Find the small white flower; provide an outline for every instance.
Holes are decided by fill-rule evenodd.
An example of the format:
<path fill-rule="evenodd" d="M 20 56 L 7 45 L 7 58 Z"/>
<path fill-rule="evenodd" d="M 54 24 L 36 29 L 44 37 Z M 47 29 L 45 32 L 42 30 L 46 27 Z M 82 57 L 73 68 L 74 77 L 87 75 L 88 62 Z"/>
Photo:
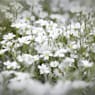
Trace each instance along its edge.
<path fill-rule="evenodd" d="M 72 29 L 80 29 L 81 26 L 80 23 L 72 23 L 71 26 Z"/>
<path fill-rule="evenodd" d="M 17 59 L 19 62 L 23 62 L 23 57 L 19 55 L 18 57 L 17 55 Z"/>
<path fill-rule="evenodd" d="M 43 51 L 41 55 L 39 56 L 43 58 L 45 59 L 43 60 L 48 60 L 50 56 L 53 56 L 51 52 L 52 51 L 46 50 L 48 51 Z"/>
<path fill-rule="evenodd" d="M 50 73 L 50 71 L 49 67 L 48 67 L 44 64 L 40 65 L 38 67 L 40 70 L 40 74 L 46 74 Z"/>
<path fill-rule="evenodd" d="M 70 66 L 72 66 L 72 63 L 74 63 L 74 58 L 66 57 L 59 66 L 59 68 L 63 69 L 64 68 Z"/>
<path fill-rule="evenodd" d="M 12 33 L 8 33 L 8 34 L 3 36 L 3 39 L 6 40 L 10 40 L 14 38 L 16 36 Z"/>
<path fill-rule="evenodd" d="M 66 55 L 64 55 L 68 50 L 63 48 L 61 49 L 60 49 L 56 51 L 54 56 L 57 57 L 57 56 L 60 57 L 64 57 Z"/>
<path fill-rule="evenodd" d="M 13 68 L 11 69 L 17 69 L 21 67 L 16 63 L 18 62 L 12 61 L 14 62 L 7 61 L 3 63 L 5 64 L 3 65 L 7 66 L 7 69 Z"/>
<path fill-rule="evenodd" d="M 35 42 L 40 43 L 40 44 L 44 42 L 46 39 L 47 41 L 47 37 L 41 34 L 36 37 L 35 38 Z"/>
<path fill-rule="evenodd" d="M 1 49 L 0 52 L 0 54 L 3 54 L 7 51 L 9 50 L 7 49 Z"/>
<path fill-rule="evenodd" d="M 31 40 L 32 40 L 32 36 L 24 36 L 26 37 L 18 38 L 18 42 L 21 44 L 30 44 Z"/>
<path fill-rule="evenodd" d="M 55 69 L 54 72 L 55 75 L 59 77 L 62 77 L 62 73 L 57 69 Z"/>
<path fill-rule="evenodd" d="M 79 49 L 80 47 L 80 43 L 79 42 L 75 43 L 77 42 L 71 42 L 69 45 L 70 48 L 73 49 Z"/>
<path fill-rule="evenodd" d="M 24 22 L 24 19 L 23 21 L 18 23 L 14 23 L 10 26 L 15 27 L 21 29 L 19 28 L 24 29 L 27 27 L 30 28 L 31 27 L 28 23 Z"/>
<path fill-rule="evenodd" d="M 36 26 L 37 24 L 41 26 L 45 26 L 49 24 L 48 21 L 41 19 L 35 22 Z"/>
<path fill-rule="evenodd" d="M 17 58 L 18 61 L 22 63 L 26 66 L 28 66 L 32 64 L 33 64 L 34 60 L 33 56 L 29 54 L 22 54 L 24 55 L 19 55 Z"/>
<path fill-rule="evenodd" d="M 7 50 L 11 50 L 13 43 L 12 41 L 7 41 L 6 43 L 2 44 L 2 48 L 6 49 Z"/>
<path fill-rule="evenodd" d="M 7 40 L 2 40 L 0 43 L 0 44 L 5 45 L 7 42 Z"/>
<path fill-rule="evenodd" d="M 38 61 L 39 59 L 39 55 L 34 55 L 33 58 L 34 61 Z"/>
<path fill-rule="evenodd" d="M 64 61 L 66 63 L 73 63 L 74 61 L 74 59 L 72 58 L 66 57 Z"/>
<path fill-rule="evenodd" d="M 88 61 L 89 60 L 83 60 L 81 61 L 83 66 L 86 67 L 92 67 L 93 65 L 93 63 Z"/>
<path fill-rule="evenodd" d="M 50 64 L 51 67 L 56 67 L 60 64 L 56 61 L 52 61 Z"/>

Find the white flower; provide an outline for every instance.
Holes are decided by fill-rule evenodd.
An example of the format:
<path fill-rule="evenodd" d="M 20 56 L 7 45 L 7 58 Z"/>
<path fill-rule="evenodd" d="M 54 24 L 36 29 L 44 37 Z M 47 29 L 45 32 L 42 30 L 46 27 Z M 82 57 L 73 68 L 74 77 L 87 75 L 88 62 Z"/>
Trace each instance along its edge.
<path fill-rule="evenodd" d="M 35 40 L 36 42 L 41 44 L 42 43 L 47 40 L 47 37 L 41 34 L 39 35 L 36 37 L 35 36 Z"/>
<path fill-rule="evenodd" d="M 6 40 L 10 40 L 14 38 L 16 36 L 12 33 L 8 33 L 8 34 L 3 36 L 3 39 Z"/>
<path fill-rule="evenodd" d="M 57 57 L 57 56 L 60 57 L 64 57 L 66 55 L 64 55 L 68 50 L 63 48 L 61 49 L 60 49 L 56 51 L 54 56 Z"/>
<path fill-rule="evenodd" d="M 50 56 L 52 56 L 54 55 L 50 52 L 52 51 L 46 50 L 47 51 L 43 51 L 41 55 L 39 56 L 45 59 L 43 60 L 48 60 Z"/>
<path fill-rule="evenodd" d="M 38 61 L 39 59 L 39 55 L 34 55 L 33 58 L 34 61 Z"/>
<path fill-rule="evenodd" d="M 88 61 L 89 60 L 82 60 L 81 63 L 82 61 L 82 66 L 87 67 L 92 67 L 93 65 L 93 63 Z"/>
<path fill-rule="evenodd" d="M 23 63 L 24 65 L 28 66 L 32 64 L 33 64 L 34 60 L 33 61 L 33 56 L 29 54 L 23 54 L 21 57 L 20 54 L 17 58 L 18 61 Z"/>
<path fill-rule="evenodd" d="M 18 62 L 12 61 L 14 62 L 10 62 L 9 60 L 3 63 L 5 64 L 3 65 L 7 66 L 7 69 L 13 68 L 11 69 L 17 69 L 21 67 L 16 63 Z"/>
<path fill-rule="evenodd" d="M 14 48 L 18 48 L 22 45 L 21 44 L 15 41 L 14 46 Z"/>
<path fill-rule="evenodd" d="M 74 58 L 66 57 L 61 63 L 59 66 L 60 69 L 62 69 L 69 66 L 72 66 L 72 63 L 74 63 Z"/>
<path fill-rule="evenodd" d="M 0 44 L 5 45 L 7 42 L 7 40 L 2 40 L 0 43 Z"/>
<path fill-rule="evenodd" d="M 56 39 L 59 35 L 60 34 L 57 30 L 56 28 L 55 30 L 51 30 L 49 35 L 52 39 Z"/>
<path fill-rule="evenodd" d="M 5 40 L 1 41 L 2 47 L 3 48 L 7 50 L 10 50 L 12 48 L 13 42 L 14 41 L 3 41 Z"/>
<path fill-rule="evenodd" d="M 71 25 L 71 29 L 80 29 L 81 26 L 80 23 L 76 22 L 78 23 L 72 23 Z"/>
<path fill-rule="evenodd" d="M 73 63 L 74 61 L 74 59 L 72 58 L 66 57 L 64 61 L 66 63 Z"/>
<path fill-rule="evenodd" d="M 23 62 L 23 57 L 19 55 L 18 57 L 17 55 L 17 59 L 19 62 Z"/>
<path fill-rule="evenodd" d="M 60 64 L 56 61 L 52 61 L 51 63 L 50 61 L 50 66 L 52 67 L 56 67 Z"/>
<path fill-rule="evenodd" d="M 21 54 L 23 55 L 19 55 L 17 58 L 18 61 L 22 63 L 26 66 L 28 66 L 34 63 L 34 62 L 39 60 L 39 56 L 37 55 L 31 56 L 33 55 L 27 54 Z"/>
<path fill-rule="evenodd" d="M 49 24 L 48 21 L 41 19 L 37 21 L 36 20 L 35 24 L 39 24 L 41 26 L 45 26 Z"/>
<path fill-rule="evenodd" d="M 25 29 L 26 27 L 29 28 L 31 27 L 28 22 L 24 19 L 19 19 L 19 22 L 16 22 L 11 25 L 13 27 L 15 27 L 21 29 Z"/>
<path fill-rule="evenodd" d="M 70 42 L 69 47 L 72 49 L 79 49 L 80 47 L 80 42 L 78 41 L 77 43 L 73 41 L 74 42 Z"/>
<path fill-rule="evenodd" d="M 3 54 L 7 51 L 9 50 L 7 49 L 1 49 L 0 52 L 0 54 Z"/>
<path fill-rule="evenodd" d="M 40 74 L 46 74 L 50 73 L 50 71 L 49 67 L 48 67 L 44 64 L 40 65 L 38 67 L 40 70 Z"/>
<path fill-rule="evenodd" d="M 18 38 L 18 42 L 22 45 L 23 44 L 30 44 L 30 43 L 33 38 L 31 35 L 30 36 L 26 36 L 21 38 Z"/>
<path fill-rule="evenodd" d="M 62 73 L 58 70 L 60 69 L 54 69 L 54 74 L 59 77 L 62 77 Z"/>

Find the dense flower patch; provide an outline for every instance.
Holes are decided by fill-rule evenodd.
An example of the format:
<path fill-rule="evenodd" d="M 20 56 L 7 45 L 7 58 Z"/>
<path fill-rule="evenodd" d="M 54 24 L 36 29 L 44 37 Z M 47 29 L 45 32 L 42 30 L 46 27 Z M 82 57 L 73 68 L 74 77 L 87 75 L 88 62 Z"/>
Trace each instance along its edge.
<path fill-rule="evenodd" d="M 89 2 L 91 4 L 83 4 L 83 1 L 67 0 L 21 0 L 6 1 L 1 0 L 0 9 L 0 13 L 2 17 L 3 14 L 2 20 L 0 17 L 0 73 L 0 95 L 94 95 L 95 91 L 94 92 L 95 86 L 94 82 L 95 80 L 95 13 L 93 4 Z"/>

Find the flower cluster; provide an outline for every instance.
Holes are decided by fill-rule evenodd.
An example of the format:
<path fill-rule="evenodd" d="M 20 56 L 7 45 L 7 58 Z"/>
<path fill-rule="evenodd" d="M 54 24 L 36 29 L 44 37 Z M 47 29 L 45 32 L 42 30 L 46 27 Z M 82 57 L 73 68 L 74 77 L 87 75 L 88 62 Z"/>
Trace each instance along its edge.
<path fill-rule="evenodd" d="M 4 15 L 6 19 L 0 22 L 0 72 L 1 70 L 0 77 L 0 95 L 36 95 L 74 95 L 77 93 L 78 89 L 79 88 L 81 92 L 79 93 L 84 93 L 86 87 L 92 88 L 94 89 L 95 88 L 93 82 L 94 80 L 95 82 L 95 12 L 93 8 L 93 5 L 92 7 L 87 4 L 85 5 L 80 4 L 83 2 L 76 0 L 47 0 L 13 0 L 12 2 L 8 1 L 7 2 L 9 6 L 7 8 L 7 5 L 1 6 L 4 4 L 0 4 L 0 7 L 3 8 L 0 12 Z M 93 92 L 94 94 L 95 90 L 91 90 Z M 72 91 L 72 94 L 68 92 Z M 76 91 L 74 92 L 74 94 L 72 90 Z M 38 91 L 35 90 L 37 89 Z M 87 92 L 86 95 L 88 94 Z"/>

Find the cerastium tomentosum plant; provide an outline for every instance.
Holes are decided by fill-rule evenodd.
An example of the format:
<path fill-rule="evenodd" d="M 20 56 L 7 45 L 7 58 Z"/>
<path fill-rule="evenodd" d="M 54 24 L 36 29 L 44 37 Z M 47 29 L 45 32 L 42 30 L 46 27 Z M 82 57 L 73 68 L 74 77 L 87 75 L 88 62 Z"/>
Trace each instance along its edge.
<path fill-rule="evenodd" d="M 0 23 L 0 79 L 0 95 L 4 94 L 5 95 L 42 95 L 92 95 L 95 91 L 94 83 L 95 79 L 95 12 L 93 6 L 86 5 L 82 5 L 81 1 L 73 0 L 72 1 L 68 0 L 27 0 L 28 1 L 22 0 L 14 0 L 10 1 L 2 0 L 0 2 L 0 15 L 4 15 Z"/>

